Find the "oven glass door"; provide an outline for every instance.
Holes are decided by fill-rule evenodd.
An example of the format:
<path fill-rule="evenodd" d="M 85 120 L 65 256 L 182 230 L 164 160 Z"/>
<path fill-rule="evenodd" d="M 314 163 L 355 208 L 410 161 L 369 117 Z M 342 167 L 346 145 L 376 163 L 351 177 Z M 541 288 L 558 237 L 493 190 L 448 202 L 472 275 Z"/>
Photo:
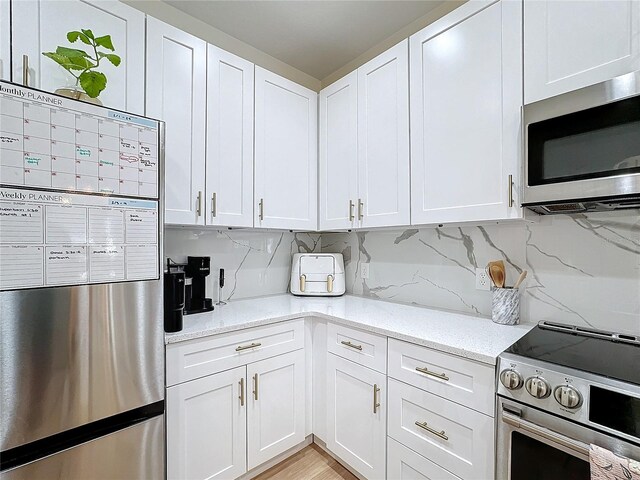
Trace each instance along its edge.
<path fill-rule="evenodd" d="M 527 181 L 529 186 L 537 186 L 571 181 L 601 178 L 640 172 L 640 95 L 607 104 L 529 124 L 527 134 Z"/>

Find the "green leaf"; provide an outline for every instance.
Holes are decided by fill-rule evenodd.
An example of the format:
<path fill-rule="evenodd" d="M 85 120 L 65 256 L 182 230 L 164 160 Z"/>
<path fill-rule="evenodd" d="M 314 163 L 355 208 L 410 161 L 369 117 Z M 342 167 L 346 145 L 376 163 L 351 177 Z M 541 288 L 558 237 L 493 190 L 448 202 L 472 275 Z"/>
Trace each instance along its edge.
<path fill-rule="evenodd" d="M 60 65 L 67 70 L 84 70 L 84 68 L 76 64 L 68 57 L 55 52 L 43 52 L 43 55 L 51 59 Z"/>
<path fill-rule="evenodd" d="M 84 43 L 91 46 L 91 42 L 89 38 L 85 34 L 78 31 L 72 31 L 67 33 L 67 38 L 70 43 L 74 43 L 79 39 Z"/>
<path fill-rule="evenodd" d="M 95 38 L 91 30 L 89 29 L 81 29 L 81 32 L 90 39 L 93 40 Z"/>
<path fill-rule="evenodd" d="M 81 57 L 73 57 L 69 59 L 71 63 L 75 66 L 77 66 L 77 69 L 82 69 L 82 70 L 86 69 L 95 68 L 97 65 L 90 60 L 89 58 Z"/>
<path fill-rule="evenodd" d="M 109 50 L 113 51 L 115 50 L 113 45 L 112 42 L 110 35 L 106 35 L 99 37 L 95 38 L 95 42 L 97 46 L 101 46 Z"/>
<path fill-rule="evenodd" d="M 95 98 L 106 88 L 107 80 L 106 76 L 99 72 L 91 71 L 83 72 L 79 77 L 80 84 L 89 97 Z"/>
<path fill-rule="evenodd" d="M 115 67 L 119 66 L 121 62 L 121 58 L 117 55 L 113 54 L 106 54 L 98 52 L 99 57 L 101 58 L 105 58 L 111 62 Z"/>
<path fill-rule="evenodd" d="M 88 57 L 89 55 L 84 50 L 68 48 L 66 47 L 58 46 L 56 49 L 56 53 L 62 55 L 63 55 L 69 58 L 84 57 Z"/>

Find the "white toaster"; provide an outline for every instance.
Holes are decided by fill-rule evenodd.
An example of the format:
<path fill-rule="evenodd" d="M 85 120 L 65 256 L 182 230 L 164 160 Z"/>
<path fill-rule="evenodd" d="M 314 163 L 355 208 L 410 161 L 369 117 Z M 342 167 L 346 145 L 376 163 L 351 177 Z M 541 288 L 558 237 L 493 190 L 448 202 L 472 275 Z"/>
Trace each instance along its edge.
<path fill-rule="evenodd" d="M 343 257 L 342 254 L 335 254 L 331 253 L 321 254 L 312 253 L 308 254 L 302 254 L 298 253 L 293 255 L 293 259 L 291 273 L 290 290 L 292 294 L 303 296 L 339 296 L 345 294 L 345 277 Z"/>

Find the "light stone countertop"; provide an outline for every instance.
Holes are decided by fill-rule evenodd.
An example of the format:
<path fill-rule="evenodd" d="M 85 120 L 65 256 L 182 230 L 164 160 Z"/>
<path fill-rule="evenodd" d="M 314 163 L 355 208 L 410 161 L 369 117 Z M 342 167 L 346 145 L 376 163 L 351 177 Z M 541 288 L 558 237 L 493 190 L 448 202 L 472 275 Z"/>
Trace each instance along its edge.
<path fill-rule="evenodd" d="M 224 306 L 215 306 L 215 311 L 185 316 L 183 331 L 165 334 L 165 344 L 173 344 L 198 338 L 309 316 L 317 317 L 341 324 L 444 351 L 495 366 L 497 356 L 531 329 L 533 325 L 504 326 L 496 324 L 486 318 L 347 295 L 335 298 L 297 297 L 287 294 L 233 301 Z"/>

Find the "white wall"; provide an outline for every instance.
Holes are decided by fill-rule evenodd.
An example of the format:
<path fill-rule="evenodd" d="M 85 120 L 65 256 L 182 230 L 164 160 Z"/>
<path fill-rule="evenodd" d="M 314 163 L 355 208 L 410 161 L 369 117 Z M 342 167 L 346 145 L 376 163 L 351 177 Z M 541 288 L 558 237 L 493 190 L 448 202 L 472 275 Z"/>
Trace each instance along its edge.
<path fill-rule="evenodd" d="M 489 260 L 503 259 L 507 265 L 507 281 L 511 286 L 522 268 L 529 271 L 521 313 L 523 322 L 550 320 L 636 334 L 640 334 L 640 217 L 636 209 L 625 212 L 569 216 L 541 217 L 540 223 L 525 224 L 411 229 L 396 231 L 378 231 L 344 234 L 322 234 L 322 252 L 341 252 L 345 255 L 348 293 L 487 316 L 491 315 L 491 294 L 475 289 L 475 267 L 485 267 Z M 370 262 L 370 276 L 368 280 L 360 279 L 361 262 Z"/>

